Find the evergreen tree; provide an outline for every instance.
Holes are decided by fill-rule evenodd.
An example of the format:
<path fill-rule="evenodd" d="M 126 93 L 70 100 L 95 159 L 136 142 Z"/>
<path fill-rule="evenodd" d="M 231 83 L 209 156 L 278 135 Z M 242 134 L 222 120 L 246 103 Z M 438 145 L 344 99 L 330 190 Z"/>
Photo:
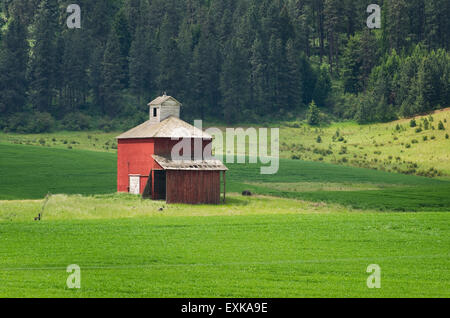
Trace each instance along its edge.
<path fill-rule="evenodd" d="M 262 115 L 268 112 L 270 108 L 269 102 L 268 87 L 268 77 L 269 79 L 267 60 L 266 51 L 262 42 L 259 36 L 255 40 L 252 48 L 251 65 L 250 83 L 252 90 L 252 94 L 251 98 L 254 104 L 255 108 L 255 114 Z"/>
<path fill-rule="evenodd" d="M 219 55 L 216 46 L 214 45 L 215 41 L 210 30 L 205 29 L 203 32 L 198 44 L 194 51 L 192 64 L 193 94 L 201 119 L 204 119 L 207 112 L 213 114 L 217 111 L 215 108 L 218 104 L 219 100 L 219 82 L 220 78 Z"/>
<path fill-rule="evenodd" d="M 302 105 L 302 100 L 303 98 L 302 93 L 303 81 L 301 72 L 298 52 L 295 49 L 294 42 L 291 38 L 287 43 L 286 51 L 287 69 L 285 87 L 287 96 L 289 103 L 290 109 L 295 110 L 299 109 Z"/>
<path fill-rule="evenodd" d="M 112 24 L 112 32 L 116 33 L 120 46 L 120 52 L 122 57 L 121 60 L 123 64 L 121 65 L 123 74 L 122 84 L 127 88 L 129 84 L 128 71 L 129 68 L 128 63 L 128 58 L 130 51 L 132 38 L 130 32 L 128 22 L 126 18 L 124 10 L 120 10 L 116 15 Z"/>
<path fill-rule="evenodd" d="M 123 57 L 120 48 L 120 43 L 118 35 L 114 32 L 111 31 L 103 57 L 102 68 L 102 80 L 101 93 L 103 105 L 102 106 L 103 113 L 107 114 L 110 116 L 114 116 L 119 114 L 121 109 L 121 95 L 124 87 L 123 80 L 124 76 L 123 67 Z"/>
<path fill-rule="evenodd" d="M 155 70 L 157 64 L 153 45 L 153 40 L 150 32 L 149 31 L 148 11 L 149 11 L 148 1 L 144 0 L 140 0 L 140 5 L 139 14 L 137 18 L 136 31 L 130 50 L 129 67 L 130 86 L 139 99 L 140 103 L 142 103 L 151 98 L 150 94 L 154 89 L 154 77 L 157 70 Z"/>
<path fill-rule="evenodd" d="M 327 100 L 332 88 L 330 73 L 327 66 L 323 65 L 319 68 L 318 72 L 317 81 L 316 80 L 313 96 L 314 101 L 316 102 L 318 106 L 322 107 L 326 107 L 327 105 Z"/>
<path fill-rule="evenodd" d="M 5 115 L 24 111 L 26 100 L 27 83 L 26 76 L 26 68 L 28 57 L 29 46 L 27 40 L 27 33 L 23 24 L 17 19 L 13 18 L 9 22 L 6 32 L 1 42 L 0 57 L 0 114 Z"/>
<path fill-rule="evenodd" d="M 87 85 L 86 81 L 87 73 L 87 65 L 88 59 L 84 45 L 84 39 L 85 33 L 81 30 L 70 30 L 65 35 L 65 39 L 64 52 L 62 58 L 64 79 L 63 84 L 63 101 L 64 111 L 69 112 L 75 112 L 81 108 L 86 103 L 87 95 Z"/>
<path fill-rule="evenodd" d="M 320 111 L 313 99 L 313 101 L 310 103 L 307 117 L 307 121 L 309 125 L 316 126 L 320 124 Z"/>
<path fill-rule="evenodd" d="M 36 16 L 36 22 L 34 28 L 34 38 L 35 42 L 33 47 L 31 63 L 30 90 L 31 103 L 36 110 L 43 112 L 54 112 L 52 102 L 55 95 L 54 89 L 56 85 L 55 80 L 56 66 L 56 36 L 57 28 L 58 10 L 55 2 L 51 0 L 42 0 Z"/>
<path fill-rule="evenodd" d="M 159 51 L 158 58 L 160 69 L 159 68 L 158 85 L 159 92 L 166 92 L 170 94 L 179 96 L 183 89 L 184 84 L 183 75 L 180 71 L 182 63 L 181 56 L 176 40 L 176 31 L 173 24 L 167 13 L 162 22 L 159 40 Z"/>

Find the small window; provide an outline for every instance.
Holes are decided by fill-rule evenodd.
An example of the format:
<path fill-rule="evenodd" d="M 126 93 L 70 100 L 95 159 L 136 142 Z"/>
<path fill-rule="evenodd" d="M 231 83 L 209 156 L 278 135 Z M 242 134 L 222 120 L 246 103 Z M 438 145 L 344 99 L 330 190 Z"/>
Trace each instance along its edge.
<path fill-rule="evenodd" d="M 157 108 L 153 108 L 153 117 L 157 117 Z"/>

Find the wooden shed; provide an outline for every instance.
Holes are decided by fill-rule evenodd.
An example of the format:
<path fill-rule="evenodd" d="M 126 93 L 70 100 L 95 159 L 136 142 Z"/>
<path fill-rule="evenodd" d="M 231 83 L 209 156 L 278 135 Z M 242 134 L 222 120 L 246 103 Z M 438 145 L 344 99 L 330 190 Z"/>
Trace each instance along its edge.
<path fill-rule="evenodd" d="M 227 169 L 221 161 L 212 158 L 212 137 L 201 130 L 179 119 L 181 103 L 169 96 L 161 96 L 148 104 L 150 111 L 150 120 L 117 137 L 118 141 L 118 191 L 139 194 L 155 200 L 165 200 L 169 203 L 208 204 L 219 204 L 221 200 L 221 178 L 224 184 L 224 200 L 226 191 L 225 182 Z M 172 157 L 172 151 L 181 141 L 189 143 L 192 155 L 188 158 L 181 153 L 182 159 Z M 202 150 L 200 156 L 194 152 L 195 145 L 200 145 Z"/>

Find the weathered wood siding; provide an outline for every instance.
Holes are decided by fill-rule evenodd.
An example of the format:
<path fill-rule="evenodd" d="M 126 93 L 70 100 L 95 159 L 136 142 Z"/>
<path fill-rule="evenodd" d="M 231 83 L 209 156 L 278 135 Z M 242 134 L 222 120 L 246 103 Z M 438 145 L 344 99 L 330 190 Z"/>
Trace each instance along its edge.
<path fill-rule="evenodd" d="M 169 117 L 172 116 L 179 118 L 180 118 L 181 106 L 179 105 L 175 102 L 168 100 L 170 101 L 167 101 L 161 105 L 155 105 L 150 107 L 150 122 L 153 123 L 158 123 L 163 121 Z M 157 115 L 155 118 L 153 111 L 155 107 L 157 110 Z"/>
<path fill-rule="evenodd" d="M 167 171 L 167 203 L 206 204 L 220 204 L 220 171 Z"/>
<path fill-rule="evenodd" d="M 180 118 L 180 110 L 181 110 L 180 106 L 176 105 L 170 105 L 169 102 L 166 102 L 166 103 L 162 105 L 161 110 L 160 121 L 163 121 L 169 117 L 172 116 L 179 118 Z"/>

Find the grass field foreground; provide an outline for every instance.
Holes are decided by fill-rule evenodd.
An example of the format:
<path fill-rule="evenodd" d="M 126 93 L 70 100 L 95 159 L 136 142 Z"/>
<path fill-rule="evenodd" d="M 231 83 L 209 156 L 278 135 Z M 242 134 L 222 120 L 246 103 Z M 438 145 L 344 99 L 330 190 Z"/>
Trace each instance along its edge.
<path fill-rule="evenodd" d="M 268 197 L 244 198 L 233 195 L 225 206 L 169 206 L 158 212 L 163 203 L 143 201 L 135 197 L 123 195 L 87 197 L 73 196 L 56 196 L 50 201 L 42 222 L 31 221 L 35 211 L 40 209 L 42 201 L 13 201 L 0 203 L 0 229 L 2 240 L 0 247 L 0 297 L 449 297 L 449 286 L 448 247 L 450 243 L 450 230 L 447 213 L 382 213 L 354 211 L 339 206 Z M 69 290 L 66 286 L 66 267 L 71 264 L 80 265 L 82 273 L 82 290 Z M 382 270 L 382 288 L 373 290 L 366 287 L 366 268 L 371 264 L 378 264 Z"/>

